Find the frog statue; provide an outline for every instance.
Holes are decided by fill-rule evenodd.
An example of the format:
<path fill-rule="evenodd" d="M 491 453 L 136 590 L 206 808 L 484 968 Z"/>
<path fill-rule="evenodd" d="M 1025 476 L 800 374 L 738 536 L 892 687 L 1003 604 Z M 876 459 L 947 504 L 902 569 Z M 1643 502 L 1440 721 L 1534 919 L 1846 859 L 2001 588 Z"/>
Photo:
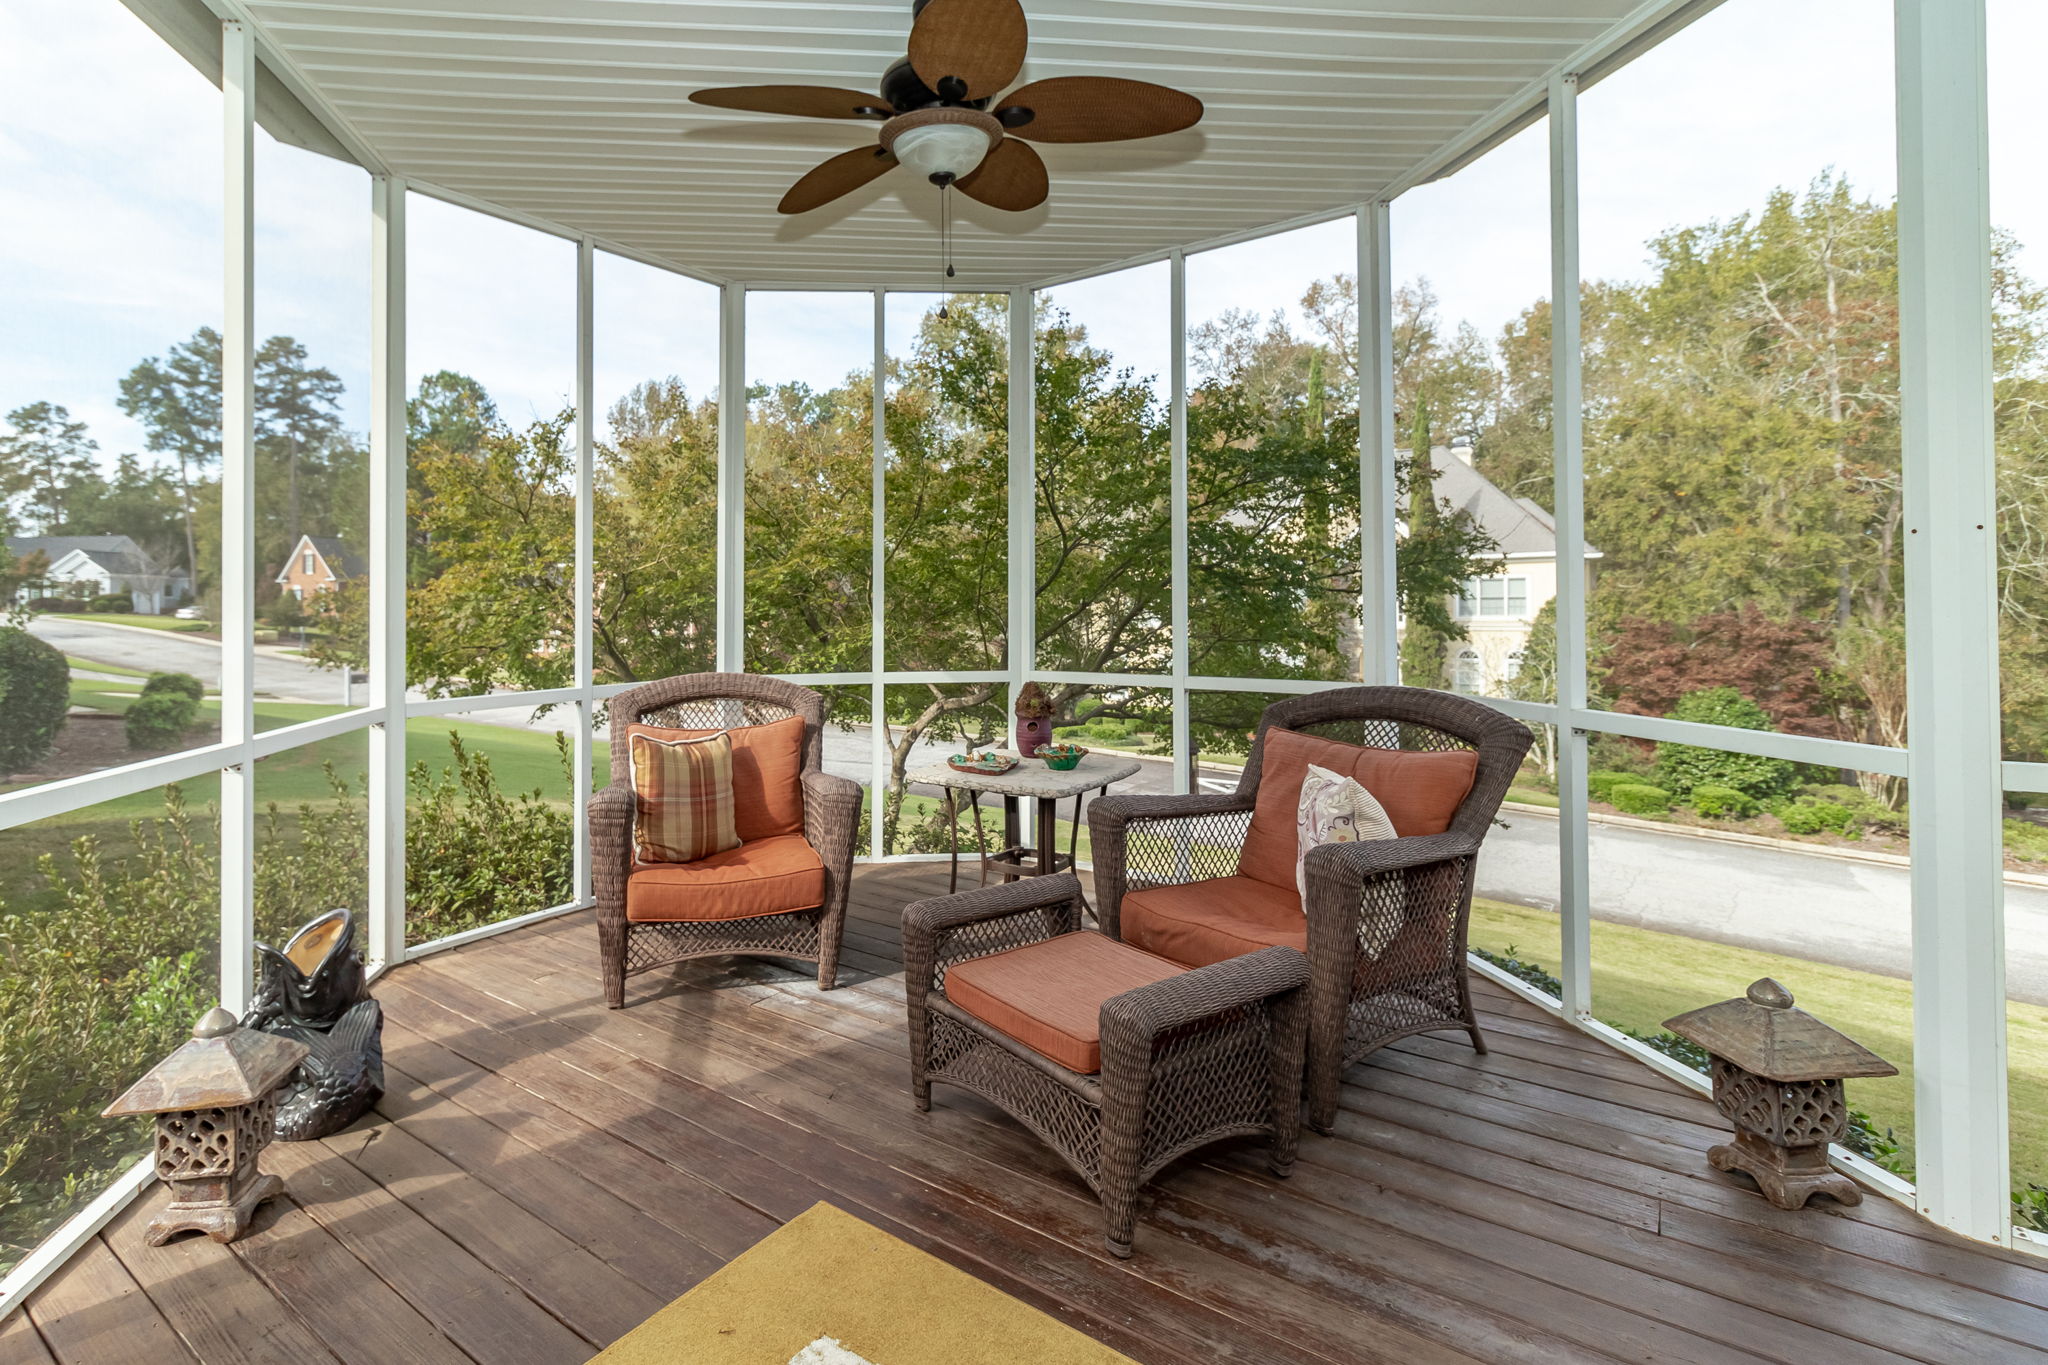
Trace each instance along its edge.
<path fill-rule="evenodd" d="M 282 951 L 258 942 L 259 982 L 243 1025 L 302 1042 L 312 1050 L 280 1088 L 275 1135 L 285 1141 L 311 1141 L 342 1130 L 382 1098 L 384 1080 L 381 1041 L 381 1005 L 369 994 L 364 963 L 354 947 L 354 924 L 350 911 L 342 907 L 325 913 L 295 932 Z"/>

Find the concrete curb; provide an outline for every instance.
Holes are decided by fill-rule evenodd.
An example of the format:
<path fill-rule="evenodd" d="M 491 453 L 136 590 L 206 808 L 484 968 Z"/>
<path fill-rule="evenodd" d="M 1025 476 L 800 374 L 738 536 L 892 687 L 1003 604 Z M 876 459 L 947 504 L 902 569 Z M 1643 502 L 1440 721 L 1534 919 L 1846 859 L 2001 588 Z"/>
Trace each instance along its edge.
<path fill-rule="evenodd" d="M 1702 840 L 1760 847 L 1843 861 L 1862 862 L 1904 869 L 1910 867 L 1910 857 L 1873 850 L 1863 850 L 1816 844 L 1737 832 L 1647 820 L 1621 815 L 1589 812 L 1588 819 L 1593 823 Z M 1504 800 L 1501 810 L 1532 817 L 1556 819 L 1559 813 L 1553 808 Z M 2048 888 L 2048 876 L 2007 871 L 2003 874 L 2006 884 L 2033 888 Z"/>

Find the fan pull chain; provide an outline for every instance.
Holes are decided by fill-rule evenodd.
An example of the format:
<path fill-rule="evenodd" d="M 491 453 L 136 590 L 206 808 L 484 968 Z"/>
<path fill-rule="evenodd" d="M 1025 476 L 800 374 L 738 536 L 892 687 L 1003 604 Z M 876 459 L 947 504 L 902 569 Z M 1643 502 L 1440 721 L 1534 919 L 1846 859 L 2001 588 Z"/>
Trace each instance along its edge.
<path fill-rule="evenodd" d="M 940 240 L 943 271 L 941 283 L 942 302 L 938 314 L 940 319 L 948 319 L 949 313 L 945 296 L 949 289 L 948 283 L 955 273 L 952 262 L 949 184 L 941 184 L 939 188 L 940 198 Z"/>

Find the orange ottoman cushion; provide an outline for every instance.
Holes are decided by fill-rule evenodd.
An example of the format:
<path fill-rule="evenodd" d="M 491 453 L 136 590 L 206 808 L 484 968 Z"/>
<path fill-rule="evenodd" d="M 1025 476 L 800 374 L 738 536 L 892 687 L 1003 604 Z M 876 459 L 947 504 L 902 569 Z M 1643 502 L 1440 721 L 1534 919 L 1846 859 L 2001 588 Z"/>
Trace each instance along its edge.
<path fill-rule="evenodd" d="M 801 783 L 804 718 L 799 715 L 763 725 L 736 727 L 725 731 L 732 743 L 732 785 L 735 829 L 742 842 L 784 835 L 803 833 L 803 800 Z M 627 728 L 628 739 L 641 734 L 666 742 L 702 738 L 721 733 L 714 729 L 671 729 L 635 724 Z"/>
<path fill-rule="evenodd" d="M 629 874 L 626 887 L 626 917 L 635 922 L 735 920 L 816 908 L 825 900 L 825 871 L 817 854 L 801 835 L 785 835 L 746 842 L 736 848 L 687 863 L 639 863 Z"/>
<path fill-rule="evenodd" d="M 1080 931 L 963 962 L 946 970 L 944 993 L 950 1002 L 973 1017 L 1067 1069 L 1086 1075 L 1101 1071 L 1099 1012 L 1104 1001 L 1123 992 L 1182 974 L 1180 966 L 1091 931 Z"/>
<path fill-rule="evenodd" d="M 1266 731 L 1256 805 L 1239 864 L 1240 875 L 1294 891 L 1298 842 L 1296 821 L 1302 780 L 1310 763 L 1353 778 L 1379 801 L 1399 837 L 1444 834 L 1476 779 L 1478 753 L 1468 750 L 1425 752 L 1358 746 L 1277 728 Z"/>
<path fill-rule="evenodd" d="M 1293 886 L 1279 887 L 1242 875 L 1126 892 L 1119 909 L 1119 934 L 1127 943 L 1188 967 L 1206 966 L 1273 946 L 1289 946 L 1306 952 L 1306 918 Z"/>

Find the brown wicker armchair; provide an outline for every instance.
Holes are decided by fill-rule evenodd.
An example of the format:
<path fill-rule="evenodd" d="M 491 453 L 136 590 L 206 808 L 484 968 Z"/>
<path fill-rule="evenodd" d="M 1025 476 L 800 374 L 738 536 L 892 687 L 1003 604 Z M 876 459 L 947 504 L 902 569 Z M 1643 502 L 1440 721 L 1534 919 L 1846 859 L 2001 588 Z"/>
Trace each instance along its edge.
<path fill-rule="evenodd" d="M 1310 1123 L 1321 1132 L 1333 1128 L 1343 1069 L 1379 1047 L 1408 1034 L 1455 1028 L 1468 1033 L 1476 1050 L 1486 1050 L 1470 1000 L 1464 952 L 1477 851 L 1533 738 L 1525 726 L 1476 700 L 1426 689 L 1382 686 L 1338 689 L 1295 697 L 1265 708 L 1236 791 L 1227 795 L 1113 796 L 1096 800 L 1089 811 L 1102 931 L 1122 939 L 1125 896 L 1154 888 L 1217 882 L 1215 897 L 1206 898 L 1252 951 L 1268 942 L 1302 944 L 1303 926 L 1291 910 L 1306 912 L 1306 947 L 1311 966 L 1307 1076 Z M 1306 860 L 1307 904 L 1293 890 L 1248 884 L 1238 866 L 1253 819 L 1268 732 L 1277 729 L 1374 749 L 1477 752 L 1472 782 L 1443 833 L 1374 842 L 1330 844 L 1313 849 Z M 1241 904 L 1243 920 L 1228 920 Z"/>
<path fill-rule="evenodd" d="M 593 877 L 605 997 L 610 1008 L 623 1006 L 625 977 L 688 958 L 735 954 L 816 961 L 820 988 L 834 987 L 862 799 L 859 783 L 821 771 L 824 699 L 814 691 L 775 679 L 739 674 L 703 674 L 662 679 L 619 694 L 611 700 L 612 782 L 589 803 Z M 627 728 L 635 723 L 669 729 L 709 731 L 771 725 L 795 717 L 803 718 L 800 754 L 801 838 L 824 868 L 822 904 L 742 917 L 645 916 L 629 904 L 633 879 L 674 869 L 635 864 L 633 836 L 635 809 Z"/>

